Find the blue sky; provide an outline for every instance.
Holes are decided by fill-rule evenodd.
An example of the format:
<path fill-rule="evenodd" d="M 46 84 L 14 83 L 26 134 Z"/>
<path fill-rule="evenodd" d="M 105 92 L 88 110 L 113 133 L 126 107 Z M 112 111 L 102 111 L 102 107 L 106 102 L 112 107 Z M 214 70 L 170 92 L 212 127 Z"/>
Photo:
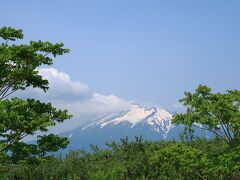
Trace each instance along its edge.
<path fill-rule="evenodd" d="M 240 1 L 236 0 L 204 0 L 200 1 L 174 0 L 149 0 L 108 0 L 87 0 L 83 1 L 77 0 L 61 1 L 57 0 L 25 1 L 16 1 L 2 0 L 0 9 L 0 26 L 11 26 L 24 29 L 26 43 L 29 40 L 47 40 L 53 42 L 64 42 L 66 47 L 71 48 L 71 53 L 56 59 L 53 67 L 69 75 L 73 81 L 78 81 L 88 85 L 95 92 L 106 95 L 112 94 L 127 100 L 134 100 L 142 104 L 156 104 L 174 111 L 174 104 L 182 97 L 185 90 L 192 91 L 199 84 L 207 84 L 216 91 L 223 91 L 227 89 L 240 89 L 240 22 Z"/>

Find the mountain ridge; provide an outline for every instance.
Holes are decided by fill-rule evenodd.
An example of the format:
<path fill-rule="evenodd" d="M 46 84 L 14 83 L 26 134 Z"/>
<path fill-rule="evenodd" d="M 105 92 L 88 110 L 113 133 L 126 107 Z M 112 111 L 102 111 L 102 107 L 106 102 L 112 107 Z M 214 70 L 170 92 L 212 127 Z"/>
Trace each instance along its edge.
<path fill-rule="evenodd" d="M 103 128 L 106 126 L 112 126 L 120 124 L 126 122 L 131 123 L 130 128 L 132 128 L 137 125 L 142 123 L 152 127 L 152 130 L 158 132 L 163 131 L 165 137 L 166 139 L 167 134 L 169 131 L 173 126 L 171 122 L 173 115 L 168 111 L 164 109 L 160 108 L 153 107 L 149 108 L 144 108 L 139 105 L 135 103 L 131 104 L 131 108 L 129 109 L 130 110 L 113 112 L 102 117 L 93 122 L 81 126 L 81 130 L 85 130 L 89 128 L 97 128 L 95 127 Z"/>
<path fill-rule="evenodd" d="M 131 104 L 130 108 L 126 110 L 121 110 L 110 113 L 103 116 L 87 123 L 85 123 L 72 130 L 60 134 L 64 137 L 68 137 L 70 142 L 69 146 L 60 153 L 66 154 L 70 150 L 84 149 L 88 151 L 91 151 L 90 145 L 96 145 L 101 148 L 107 148 L 106 143 L 113 142 L 111 141 L 119 142 L 121 138 L 127 137 L 131 140 L 135 139 L 136 136 L 142 136 L 146 140 L 154 141 L 161 140 L 167 140 L 178 139 L 178 135 L 183 129 L 182 125 L 178 126 L 173 125 L 171 121 L 173 116 L 170 112 L 162 108 L 153 107 L 149 108 L 150 107 L 145 108 L 135 103 L 136 104 Z"/>

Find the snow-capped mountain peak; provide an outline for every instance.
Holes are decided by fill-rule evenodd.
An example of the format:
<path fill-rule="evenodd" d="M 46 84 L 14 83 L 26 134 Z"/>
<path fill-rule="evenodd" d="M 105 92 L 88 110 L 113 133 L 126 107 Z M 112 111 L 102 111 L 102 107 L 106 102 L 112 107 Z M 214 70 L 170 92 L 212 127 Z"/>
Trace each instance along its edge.
<path fill-rule="evenodd" d="M 135 103 L 131 103 L 129 110 L 121 110 L 110 113 L 104 116 L 82 125 L 74 129 L 63 134 L 64 137 L 68 137 L 69 141 L 71 142 L 68 148 L 70 150 L 82 148 L 87 149 L 90 151 L 89 144 L 97 145 L 99 147 L 106 148 L 106 142 L 119 142 L 121 138 L 128 137 L 130 141 L 136 137 L 142 136 L 144 139 L 153 141 L 165 139 L 171 140 L 175 139 L 175 140 L 179 139 L 179 134 L 184 131 L 184 125 L 173 125 L 171 122 L 172 118 L 172 114 L 165 110 L 161 108 L 151 107 L 153 108 L 145 108 Z M 198 135 L 202 137 L 211 137 L 212 135 L 196 128 L 194 132 Z"/>
<path fill-rule="evenodd" d="M 164 137 L 166 137 L 168 132 L 173 126 L 171 122 L 172 116 L 172 114 L 167 111 L 163 109 L 154 107 L 150 108 L 144 108 L 139 105 L 135 103 L 131 103 L 131 107 L 130 109 L 126 111 L 114 112 L 103 117 L 90 124 L 83 127 L 82 128 L 82 129 L 86 129 L 92 127 L 96 127 L 103 128 L 105 127 L 118 125 L 126 123 L 130 125 L 130 129 L 138 125 L 142 125 L 150 127 L 152 130 L 163 134 Z"/>

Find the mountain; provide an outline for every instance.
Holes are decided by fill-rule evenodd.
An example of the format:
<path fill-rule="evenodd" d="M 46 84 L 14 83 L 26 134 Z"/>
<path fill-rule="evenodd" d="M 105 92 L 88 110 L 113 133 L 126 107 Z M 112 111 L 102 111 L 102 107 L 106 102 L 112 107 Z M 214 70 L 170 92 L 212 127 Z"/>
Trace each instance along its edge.
<path fill-rule="evenodd" d="M 117 125 L 121 125 L 128 124 L 128 128 L 134 129 L 134 128 L 139 126 L 139 125 L 148 127 L 153 131 L 160 133 L 163 135 L 164 139 L 166 138 L 169 131 L 173 126 L 171 122 L 172 116 L 172 114 L 167 111 L 163 109 L 158 109 L 154 107 L 152 108 L 143 108 L 140 106 L 136 104 L 132 104 L 131 109 L 127 111 L 119 112 L 115 112 L 107 115 L 88 125 L 84 125 L 81 129 L 81 130 L 85 130 L 91 128 L 95 129 L 96 128 L 100 128 L 102 129 L 109 128 L 113 127 Z"/>
<path fill-rule="evenodd" d="M 173 136 L 171 130 L 176 127 L 171 123 L 172 114 L 166 110 L 154 107 L 152 108 L 144 108 L 137 104 L 132 103 L 130 109 L 123 111 L 117 111 L 106 115 L 89 123 L 86 123 L 74 129 L 64 133 L 62 135 L 69 138 L 70 144 L 66 150 L 84 148 L 89 151 L 90 144 L 97 145 L 104 148 L 105 142 L 118 141 L 122 138 L 128 136 L 130 140 L 137 136 L 143 136 L 143 138 L 151 140 L 156 140 L 167 139 Z"/>
<path fill-rule="evenodd" d="M 105 142 L 118 141 L 122 138 L 127 136 L 131 140 L 137 136 L 141 136 L 145 139 L 150 140 L 166 140 L 179 139 L 179 134 L 183 132 L 184 126 L 180 125 L 177 126 L 173 125 L 171 121 L 174 115 L 164 109 L 154 107 L 150 108 L 145 108 L 133 103 L 130 109 L 123 111 L 117 111 L 106 115 L 100 118 L 88 123 L 86 123 L 70 131 L 63 133 L 62 135 L 69 138 L 70 144 L 66 150 L 63 151 L 74 150 L 83 148 L 86 150 L 90 150 L 90 144 L 97 145 L 102 148 L 105 147 Z M 202 132 L 197 132 L 200 133 L 202 134 Z"/>

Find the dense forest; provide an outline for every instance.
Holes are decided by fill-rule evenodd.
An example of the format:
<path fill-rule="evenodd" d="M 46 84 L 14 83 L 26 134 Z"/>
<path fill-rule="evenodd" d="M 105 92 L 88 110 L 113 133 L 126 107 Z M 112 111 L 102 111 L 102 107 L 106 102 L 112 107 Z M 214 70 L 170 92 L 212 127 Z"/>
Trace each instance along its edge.
<path fill-rule="evenodd" d="M 48 88 L 48 81 L 42 78 L 38 73 L 38 67 L 52 64 L 55 57 L 69 52 L 62 43 L 53 44 L 49 42 L 31 41 L 27 45 L 14 43 L 15 40 L 24 38 L 21 30 L 3 26 L 0 30 L 0 36 L 3 40 L 0 46 L 0 164 L 0 179 L 7 179 L 240 179 L 240 90 L 230 90 L 224 93 L 215 93 L 207 86 L 199 85 L 193 93 L 185 91 L 185 97 L 179 101 L 187 108 L 186 112 L 175 115 L 172 122 L 176 124 L 185 124 L 185 131 L 180 136 L 180 141 L 163 141 L 153 142 L 145 140 L 137 136 L 134 141 L 129 141 L 127 137 L 121 139 L 120 143 L 108 142 L 108 149 L 100 149 L 92 145 L 92 152 L 87 152 L 83 150 L 69 152 L 66 157 L 54 156 L 50 154 L 66 147 L 69 143 L 68 139 L 54 134 L 38 136 L 36 143 L 28 143 L 23 140 L 26 136 L 33 135 L 37 132 L 48 132 L 48 128 L 73 117 L 65 110 L 58 110 L 49 103 L 43 103 L 35 99 L 21 99 L 13 96 L 14 92 L 24 90 L 28 87 L 39 88 L 46 92 Z M 209 139 L 195 136 L 193 127 L 201 128 L 214 134 L 213 138 Z"/>
<path fill-rule="evenodd" d="M 84 151 L 71 151 L 65 158 L 57 157 L 50 157 L 42 159 L 37 163 L 33 164 L 23 161 L 16 164 L 12 163 L 1 166 L 1 179 L 87 179 L 190 179 L 239 179 L 240 175 L 240 148 L 231 149 L 221 140 L 217 138 L 213 140 L 200 139 L 196 139 L 190 142 L 185 141 L 181 142 L 169 142 L 165 141 L 153 142 L 145 141 L 137 137 L 135 141 L 129 142 L 126 138 L 121 140 L 121 143 L 116 144 L 115 142 L 109 144 L 109 149 L 101 150 L 94 146 L 92 154 Z"/>

